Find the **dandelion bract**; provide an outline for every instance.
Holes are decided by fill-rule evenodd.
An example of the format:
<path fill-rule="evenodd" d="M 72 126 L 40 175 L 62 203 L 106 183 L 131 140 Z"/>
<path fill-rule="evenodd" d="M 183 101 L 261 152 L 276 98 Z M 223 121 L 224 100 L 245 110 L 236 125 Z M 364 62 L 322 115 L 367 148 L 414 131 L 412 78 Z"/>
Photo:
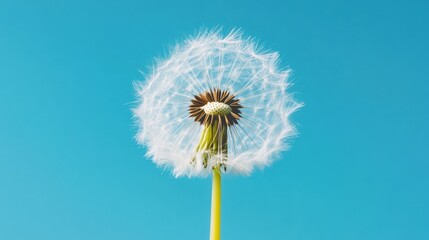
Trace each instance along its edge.
<path fill-rule="evenodd" d="M 223 173 L 250 174 L 255 168 L 262 168 L 270 164 L 275 158 L 275 154 L 287 148 L 286 138 L 294 134 L 294 128 L 290 121 L 290 115 L 301 106 L 287 91 L 289 86 L 288 77 L 291 70 L 279 68 L 279 53 L 266 51 L 249 38 L 244 38 L 240 32 L 233 31 L 224 37 L 218 30 L 199 34 L 177 45 L 166 59 L 157 61 L 151 73 L 144 82 L 137 84 L 139 105 L 134 111 L 139 126 L 138 141 L 148 147 L 148 154 L 157 165 L 171 169 L 175 176 L 208 176 L 217 165 Z"/>

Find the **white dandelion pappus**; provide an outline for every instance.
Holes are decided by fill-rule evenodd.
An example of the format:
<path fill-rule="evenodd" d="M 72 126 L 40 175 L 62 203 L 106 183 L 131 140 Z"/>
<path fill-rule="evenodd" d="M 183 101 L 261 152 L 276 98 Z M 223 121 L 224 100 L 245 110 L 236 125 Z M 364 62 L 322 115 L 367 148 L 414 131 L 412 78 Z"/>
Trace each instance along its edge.
<path fill-rule="evenodd" d="M 148 147 L 147 155 L 159 166 L 172 169 L 174 176 L 208 176 L 215 166 L 223 165 L 223 172 L 248 175 L 255 167 L 262 168 L 270 164 L 275 157 L 274 155 L 287 148 L 285 139 L 295 134 L 294 126 L 289 121 L 290 114 L 297 110 L 302 104 L 297 102 L 286 91 L 289 84 L 287 81 L 290 70 L 282 70 L 278 68 L 279 57 L 277 52 L 264 52 L 250 39 L 244 39 L 239 32 L 233 31 L 224 37 L 217 31 L 203 33 L 176 46 L 169 58 L 159 61 L 146 81 L 137 85 L 139 104 L 134 113 L 139 125 L 137 140 Z M 204 121 L 208 122 L 213 121 L 217 124 L 225 123 L 225 143 L 218 145 L 220 149 L 207 155 L 207 149 L 200 147 L 202 135 L 207 133 L 203 128 Z M 192 109 L 191 105 L 202 100 L 196 96 L 204 97 L 206 105 L 195 105 Z M 235 117 L 227 118 L 228 113 Z M 232 108 L 226 104 L 227 99 Z M 217 100 L 209 99 L 217 96 Z"/>

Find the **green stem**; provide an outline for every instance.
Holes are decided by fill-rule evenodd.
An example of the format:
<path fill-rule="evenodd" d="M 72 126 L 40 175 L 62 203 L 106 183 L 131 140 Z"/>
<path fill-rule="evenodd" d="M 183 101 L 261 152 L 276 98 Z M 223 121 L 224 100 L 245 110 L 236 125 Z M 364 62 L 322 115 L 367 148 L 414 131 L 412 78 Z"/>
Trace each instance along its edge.
<path fill-rule="evenodd" d="M 221 172 L 219 167 L 213 169 L 212 191 L 211 213 L 210 237 L 210 240 L 220 240 L 221 215 Z"/>
<path fill-rule="evenodd" d="M 214 123 L 204 125 L 204 126 L 200 141 L 197 146 L 196 152 L 202 152 L 202 163 L 204 168 L 211 167 L 213 168 L 212 190 L 211 211 L 210 240 L 220 240 L 221 214 L 221 169 L 226 171 L 226 166 L 224 163 L 226 160 L 228 152 L 227 137 L 227 127 L 220 125 L 218 121 L 214 121 Z M 218 163 L 210 163 L 211 159 L 214 155 L 216 159 L 220 159 Z M 191 163 L 195 163 L 195 156 L 191 161 Z"/>

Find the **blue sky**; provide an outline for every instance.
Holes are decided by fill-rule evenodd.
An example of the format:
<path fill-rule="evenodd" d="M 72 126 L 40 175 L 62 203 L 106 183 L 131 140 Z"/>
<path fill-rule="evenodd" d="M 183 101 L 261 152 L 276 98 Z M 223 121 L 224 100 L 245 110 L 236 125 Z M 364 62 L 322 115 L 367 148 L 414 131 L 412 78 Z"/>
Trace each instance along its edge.
<path fill-rule="evenodd" d="M 153 63 L 154 57 L 165 57 L 170 46 L 200 29 L 223 26 L 225 33 L 236 26 L 268 48 L 280 52 L 283 66 L 293 68 L 294 94 L 307 105 L 294 116 L 300 135 L 292 141 L 292 149 L 281 156 L 271 167 L 247 177 L 227 176 L 223 182 L 223 239 L 312 239 L 369 239 L 429 239 L 429 148 L 427 138 L 429 131 L 428 63 L 429 35 L 427 29 L 429 4 L 423 1 L 216 1 L 19 1 L 1 0 L 0 9 L 0 239 L 10 240 L 39 239 L 43 240 L 90 239 L 208 239 L 211 179 L 176 179 L 144 158 L 145 150 L 132 140 L 136 130 L 131 117 L 135 99 L 132 81 L 144 79 L 138 70 L 146 71 Z"/>

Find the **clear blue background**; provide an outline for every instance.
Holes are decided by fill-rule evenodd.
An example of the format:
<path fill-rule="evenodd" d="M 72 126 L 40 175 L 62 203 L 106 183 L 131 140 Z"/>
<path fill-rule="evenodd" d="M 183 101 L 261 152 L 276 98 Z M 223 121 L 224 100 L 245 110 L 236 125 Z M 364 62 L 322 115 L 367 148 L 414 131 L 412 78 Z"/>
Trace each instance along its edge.
<path fill-rule="evenodd" d="M 132 137 L 136 131 L 130 110 L 135 104 L 132 81 L 144 79 L 138 70 L 146 71 L 156 57 L 166 56 L 169 46 L 202 28 L 224 26 L 225 33 L 234 27 L 241 27 L 245 33 L 255 37 L 268 48 L 281 52 L 282 65 L 294 68 L 295 95 L 307 105 L 292 118 L 299 123 L 300 136 L 293 140 L 293 148 L 284 154 L 273 166 L 246 178 L 229 176 L 223 179 L 223 240 L 258 239 L 348 240 L 377 239 L 429 239 L 429 151 L 428 42 L 429 7 L 427 1 L 306 1 L 151 1 L 30 1 L 0 0 L 0 239 L 11 240 L 38 239 L 42 240 L 179 239 L 208 239 L 211 179 L 175 179 L 144 157 L 145 149 L 136 145 Z"/>

